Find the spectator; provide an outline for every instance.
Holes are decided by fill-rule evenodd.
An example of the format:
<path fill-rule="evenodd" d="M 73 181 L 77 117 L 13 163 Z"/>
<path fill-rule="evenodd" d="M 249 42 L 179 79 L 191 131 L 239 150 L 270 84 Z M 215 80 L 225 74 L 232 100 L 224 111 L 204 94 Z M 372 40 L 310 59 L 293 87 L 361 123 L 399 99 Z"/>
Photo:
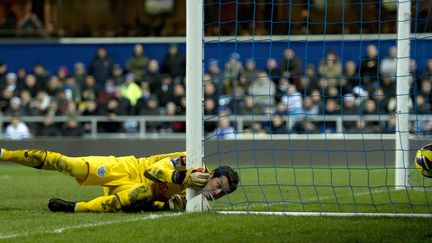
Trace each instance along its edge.
<path fill-rule="evenodd" d="M 229 58 L 229 59 L 225 64 L 223 84 L 223 90 L 225 94 L 232 95 L 234 90 L 234 83 L 236 83 L 239 77 L 240 73 L 244 72 L 243 71 L 243 66 L 240 60 L 240 55 L 237 53 L 232 53 Z"/>
<path fill-rule="evenodd" d="M 432 104 L 432 76 L 428 78 L 424 78 L 421 82 L 421 87 L 419 93 L 420 95 L 424 96 L 424 97 L 428 103 Z"/>
<path fill-rule="evenodd" d="M 185 132 L 185 122 L 181 121 L 176 121 L 172 122 L 164 122 L 160 125 L 158 129 L 159 133 L 170 133 L 174 132 L 176 133 L 181 132 Z M 172 116 L 178 115 L 177 112 L 177 107 L 174 102 L 169 102 L 166 104 L 165 111 L 165 115 L 169 117 Z"/>
<path fill-rule="evenodd" d="M 274 105 L 274 96 L 276 92 L 276 88 L 274 84 L 265 72 L 260 72 L 250 87 L 248 92 L 249 94 L 254 96 L 254 99 L 258 105 L 262 108 L 272 106 Z"/>
<path fill-rule="evenodd" d="M 355 126 L 351 128 L 351 129 L 346 132 L 351 133 L 359 133 L 361 134 L 374 133 L 376 132 L 378 128 L 377 127 L 373 127 L 369 122 L 362 119 L 360 119 L 355 122 Z"/>
<path fill-rule="evenodd" d="M 81 126 L 76 119 L 72 118 L 70 119 L 68 119 L 65 124 L 63 129 L 62 130 L 62 135 L 65 137 L 81 137 L 83 136 L 85 132 L 83 128 Z"/>
<path fill-rule="evenodd" d="M 204 115 L 210 115 L 214 116 L 218 114 L 217 104 L 216 104 L 215 100 L 211 99 L 205 99 L 204 104 Z"/>
<path fill-rule="evenodd" d="M 396 117 L 394 115 L 390 115 L 387 120 L 385 124 L 383 129 L 382 130 L 383 133 L 390 133 L 394 134 L 396 130 Z"/>
<path fill-rule="evenodd" d="M 138 43 L 134 45 L 134 49 L 133 54 L 127 61 L 126 65 L 126 69 L 130 72 L 134 74 L 136 80 L 141 81 L 145 76 L 147 70 L 146 69 L 149 61 L 148 57 L 144 54 L 144 49 L 142 44 Z"/>
<path fill-rule="evenodd" d="M 343 99 L 342 114 L 345 115 L 359 115 L 359 108 L 356 102 L 356 98 L 355 98 L 354 94 L 350 93 L 347 94 L 346 93 Z"/>
<path fill-rule="evenodd" d="M 30 138 L 30 131 L 28 127 L 25 123 L 20 120 L 22 119 L 18 116 L 13 116 L 10 121 L 10 123 L 6 128 L 5 136 L 7 139 L 16 140 L 21 140 Z"/>
<path fill-rule="evenodd" d="M 60 66 L 57 71 L 57 76 L 60 80 L 63 84 L 64 83 L 66 79 L 69 75 L 69 71 L 67 67 L 65 66 Z"/>
<path fill-rule="evenodd" d="M 159 102 L 161 107 L 165 107 L 169 101 L 170 102 L 173 101 L 173 95 L 174 90 L 173 89 L 174 87 L 171 76 L 167 75 L 163 75 L 161 79 L 161 83 L 159 87 L 155 92 L 158 97 Z"/>
<path fill-rule="evenodd" d="M 365 100 L 363 105 L 362 114 L 367 115 L 375 115 L 379 114 L 377 110 L 377 106 L 375 100 L 368 98 L 370 99 Z"/>
<path fill-rule="evenodd" d="M 240 73 L 240 77 L 238 82 L 235 88 L 236 96 L 240 96 L 240 97 L 247 93 L 254 79 L 256 79 L 259 73 L 259 72 L 256 68 L 256 64 L 254 60 L 252 59 L 248 59 L 245 64 L 245 66 L 244 70 Z"/>
<path fill-rule="evenodd" d="M 46 114 L 44 115 L 49 115 L 54 117 L 57 116 L 61 115 L 61 113 L 59 109 L 59 104 L 57 100 L 55 99 L 51 99 L 47 108 L 44 113 Z"/>
<path fill-rule="evenodd" d="M 24 115 L 30 115 L 31 113 L 32 108 L 33 104 L 33 100 L 29 91 L 25 90 L 23 90 L 20 92 L 21 106 L 23 107 L 24 111 Z"/>
<path fill-rule="evenodd" d="M 282 76 L 276 84 L 277 84 L 276 87 L 275 98 L 276 102 L 280 102 L 283 96 L 288 92 L 288 88 L 290 84 L 287 76 Z"/>
<path fill-rule="evenodd" d="M 77 84 L 75 79 L 73 78 L 75 77 L 67 77 L 65 81 L 63 86 L 64 92 L 68 101 L 80 102 L 81 98 L 81 89 L 79 85 L 80 84 Z"/>
<path fill-rule="evenodd" d="M 87 75 L 85 78 L 83 85 L 81 87 L 81 100 L 84 101 L 95 100 L 99 98 L 100 88 L 98 87 L 100 87 L 96 82 L 96 81 L 92 75 Z M 112 80 L 107 80 L 107 83 L 111 81 L 111 83 L 113 83 Z M 111 90 L 114 91 L 114 88 Z"/>
<path fill-rule="evenodd" d="M 244 133 L 251 133 L 255 135 L 260 135 L 267 134 L 266 130 L 263 128 L 261 123 L 259 122 L 252 122 L 252 124 L 244 130 Z"/>
<path fill-rule="evenodd" d="M 214 82 L 212 80 L 208 79 L 209 75 L 204 75 L 204 98 L 206 99 L 210 99 L 214 100 L 214 104 L 218 104 L 218 99 L 219 99 L 218 95 L 216 91 L 216 86 Z"/>
<path fill-rule="evenodd" d="M 326 54 L 325 59 L 319 62 L 318 71 L 321 76 L 325 78 L 334 79 L 340 78 L 342 74 L 342 65 L 337 56 L 336 52 L 332 51 L 328 51 Z"/>
<path fill-rule="evenodd" d="M 294 76 L 298 74 L 300 72 L 301 66 L 301 62 L 299 58 L 298 58 L 296 54 L 292 49 L 288 48 L 287 47 L 284 51 L 283 57 L 281 61 L 280 62 L 281 69 L 283 72 L 287 72 L 291 75 L 289 76 Z"/>
<path fill-rule="evenodd" d="M 361 68 L 360 73 L 363 79 L 366 83 L 372 83 L 378 80 L 379 74 L 379 69 L 380 65 L 379 62 L 378 51 L 376 46 L 372 44 L 371 44 L 367 46 L 367 47 L 365 56 L 361 63 Z"/>
<path fill-rule="evenodd" d="M 8 68 L 6 64 L 2 62 L 0 62 L 0 89 L 3 90 L 4 86 L 4 85 L 6 82 L 6 75 L 8 72 Z"/>
<path fill-rule="evenodd" d="M 360 85 L 360 77 L 357 71 L 357 68 L 355 62 L 351 60 L 350 60 L 345 63 L 344 70 L 344 79 L 341 80 L 345 82 L 341 82 L 343 94 L 347 93 L 351 93 L 354 87 Z"/>
<path fill-rule="evenodd" d="M 242 100 L 238 101 L 238 106 L 237 110 L 238 114 L 249 115 L 257 115 L 262 114 L 262 110 L 260 106 L 257 103 L 255 98 L 251 95 L 245 95 Z"/>
<path fill-rule="evenodd" d="M 209 61 L 208 70 L 209 80 L 213 82 L 217 87 L 222 87 L 221 83 L 222 83 L 223 78 L 223 74 L 220 69 L 218 63 L 219 62 L 215 59 L 210 59 Z M 224 93 L 222 90 L 220 92 L 221 94 Z M 207 79 L 203 79 L 206 80 L 207 80 Z"/>
<path fill-rule="evenodd" d="M 383 59 L 380 65 L 380 73 L 381 77 L 387 77 L 391 79 L 391 80 L 395 80 L 396 79 L 397 65 L 397 48 L 394 46 L 393 46 L 389 48 L 388 55 L 389 56 L 384 59 Z"/>
<path fill-rule="evenodd" d="M 25 82 L 25 80 L 28 74 L 27 73 L 26 69 L 21 67 L 19 69 L 18 67 L 17 74 L 17 82 L 20 89 L 22 89 Z"/>
<path fill-rule="evenodd" d="M 55 97 L 59 92 L 64 90 L 64 89 L 63 85 L 60 80 L 57 76 L 51 76 L 51 77 L 46 85 L 46 88 L 43 90 L 46 90 L 47 94 L 51 97 Z"/>
<path fill-rule="evenodd" d="M 231 122 L 228 116 L 220 116 L 218 125 L 219 124 L 217 128 L 211 135 L 211 136 L 215 136 L 218 139 L 222 139 L 220 140 L 226 139 L 230 139 L 235 138 L 236 131 L 234 127 L 231 124 Z"/>
<path fill-rule="evenodd" d="M 387 110 L 389 100 L 387 95 L 384 93 L 383 89 L 379 87 L 379 88 L 376 89 L 372 96 L 372 99 L 374 99 L 376 103 L 377 108 L 376 106 L 377 112 L 379 114 L 384 114 L 388 113 L 388 108 Z"/>
<path fill-rule="evenodd" d="M 36 77 L 32 74 L 28 74 L 25 78 L 24 83 L 23 90 L 26 90 L 30 93 L 31 97 L 36 97 L 36 95 L 40 88 L 40 86 L 37 82 L 37 81 Z"/>
<path fill-rule="evenodd" d="M 160 89 L 160 83 L 161 75 L 159 69 L 159 64 L 157 60 L 153 59 L 152 58 L 149 62 L 147 76 L 146 81 L 148 81 L 150 85 L 151 92 L 153 93 Z"/>
<path fill-rule="evenodd" d="M 168 49 L 168 52 L 164 58 L 162 64 L 162 73 L 166 73 L 171 75 L 172 79 L 178 82 L 177 80 L 181 80 L 185 75 L 186 67 L 186 62 L 185 58 L 182 54 L 178 52 L 178 49 L 177 44 L 171 44 Z"/>
<path fill-rule="evenodd" d="M 114 64 L 113 67 L 112 72 L 112 76 L 110 80 L 114 81 L 115 86 L 116 85 L 120 85 L 123 84 L 125 79 L 124 72 L 123 68 L 118 64 Z"/>
<path fill-rule="evenodd" d="M 132 107 L 134 107 L 137 101 L 141 96 L 142 95 L 141 90 L 141 89 L 135 82 L 135 77 L 133 73 L 130 73 L 126 75 L 125 81 L 121 86 L 121 92 L 123 97 L 127 99 L 130 103 Z"/>
<path fill-rule="evenodd" d="M 137 103 L 135 111 L 136 113 L 136 115 L 141 115 L 156 116 L 161 115 L 159 106 L 158 101 L 156 96 L 152 96 L 148 98 L 140 98 Z"/>
<path fill-rule="evenodd" d="M 332 99 L 326 99 L 325 106 L 325 115 L 340 115 L 340 109 L 338 105 L 336 100 Z"/>
<path fill-rule="evenodd" d="M 272 120 L 270 128 L 268 132 L 268 133 L 273 134 L 283 134 L 288 133 L 288 131 L 286 123 L 280 115 L 276 114 L 275 113 L 272 117 Z"/>
<path fill-rule="evenodd" d="M 76 83 L 80 85 L 80 87 L 84 87 L 85 85 L 85 81 L 87 77 L 87 74 L 85 66 L 82 62 L 76 62 L 74 65 L 74 72 L 72 76 L 75 78 L 76 82 Z"/>
<path fill-rule="evenodd" d="M 63 114 L 64 115 L 71 117 L 75 117 L 81 115 L 81 113 L 76 102 L 72 101 L 70 101 L 66 104 L 66 108 Z"/>
<path fill-rule="evenodd" d="M 313 89 L 311 92 L 310 96 L 312 100 L 313 104 L 317 106 L 319 111 L 319 114 L 322 114 L 323 112 L 323 103 L 321 92 L 317 89 Z"/>
<path fill-rule="evenodd" d="M 178 83 L 174 85 L 173 92 L 173 98 L 172 100 L 180 110 L 177 111 L 182 114 L 186 111 L 182 108 L 182 101 L 186 96 L 185 90 L 184 86 L 180 83 Z"/>
<path fill-rule="evenodd" d="M 29 36 L 42 36 L 43 34 L 43 25 L 41 21 L 35 13 L 29 12 L 18 22 L 18 29 L 17 33 L 18 35 Z"/>
<path fill-rule="evenodd" d="M 287 108 L 288 114 L 293 115 L 297 115 L 303 113 L 303 103 L 302 96 L 297 90 L 296 86 L 294 85 L 289 85 L 287 95 L 283 96 L 282 98 L 282 102 L 284 103 Z"/>
<path fill-rule="evenodd" d="M 45 115 L 44 118 L 42 126 L 37 129 L 35 136 L 40 137 L 60 137 L 62 134 L 60 129 L 55 124 L 52 116 L 48 115 Z"/>
<path fill-rule="evenodd" d="M 98 46 L 97 51 L 95 56 L 91 62 L 89 70 L 89 74 L 94 76 L 94 77 L 96 81 L 99 85 L 103 85 L 106 81 L 108 79 L 111 77 L 112 70 L 114 64 L 112 60 L 108 55 L 106 49 L 103 47 L 99 47 Z"/>
<path fill-rule="evenodd" d="M 309 96 L 305 96 L 303 99 L 303 110 L 305 115 L 307 116 L 314 115 L 318 115 L 319 113 L 319 106 L 313 102 L 312 98 Z"/>
<path fill-rule="evenodd" d="M 413 108 L 414 114 L 431 114 L 431 110 L 432 108 L 430 103 L 426 102 L 426 100 L 423 95 L 419 95 L 415 96 L 415 104 Z"/>
<path fill-rule="evenodd" d="M 9 101 L 10 104 L 9 105 L 6 109 L 4 113 L 4 115 L 9 116 L 22 116 L 26 114 L 24 108 L 22 107 L 21 100 L 19 97 L 13 96 Z"/>
<path fill-rule="evenodd" d="M 45 89 L 47 84 L 50 77 L 49 77 L 48 73 L 42 63 L 36 63 L 33 67 L 33 73 L 35 76 L 37 80 L 37 82 L 40 86 L 40 88 Z"/>
<path fill-rule="evenodd" d="M 266 67 L 265 71 L 269 74 L 270 78 L 274 81 L 273 82 L 277 83 L 277 82 L 280 78 L 281 74 L 282 76 L 281 70 L 278 69 L 278 65 L 277 61 L 273 58 L 268 58 L 266 62 Z"/>
<path fill-rule="evenodd" d="M 426 61 L 425 69 L 423 73 L 422 74 L 422 78 L 425 79 L 430 79 L 428 78 L 432 77 L 432 58 Z"/>

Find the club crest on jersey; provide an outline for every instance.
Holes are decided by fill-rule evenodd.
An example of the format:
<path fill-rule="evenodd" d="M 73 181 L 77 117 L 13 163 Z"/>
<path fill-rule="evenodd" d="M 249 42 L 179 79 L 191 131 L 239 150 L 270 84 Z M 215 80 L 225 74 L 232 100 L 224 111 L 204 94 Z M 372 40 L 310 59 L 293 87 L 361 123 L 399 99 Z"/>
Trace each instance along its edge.
<path fill-rule="evenodd" d="M 103 166 L 99 166 L 97 169 L 97 175 L 100 177 L 105 177 L 105 176 L 107 172 L 105 166 L 101 165 Z"/>
<path fill-rule="evenodd" d="M 171 158 L 171 163 L 172 163 L 174 167 L 185 166 L 186 166 L 186 157 L 184 156 L 180 156 L 180 157 L 172 159 Z"/>

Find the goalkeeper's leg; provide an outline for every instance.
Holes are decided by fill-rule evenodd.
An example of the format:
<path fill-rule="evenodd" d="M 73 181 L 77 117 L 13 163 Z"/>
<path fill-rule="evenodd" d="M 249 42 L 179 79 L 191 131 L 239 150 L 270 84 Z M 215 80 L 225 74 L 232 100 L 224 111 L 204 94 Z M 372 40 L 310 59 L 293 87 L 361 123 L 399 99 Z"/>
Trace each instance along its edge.
<path fill-rule="evenodd" d="M 130 208 L 136 206 L 138 203 L 142 205 L 143 202 L 149 202 L 150 206 L 156 208 L 160 205 L 153 205 L 152 198 L 152 190 L 150 186 L 145 184 L 137 184 L 130 188 L 122 191 L 113 195 L 104 196 L 98 197 L 90 201 L 86 202 L 76 202 L 78 203 L 67 202 L 60 199 L 51 199 L 48 206 L 51 211 L 57 212 L 61 211 L 62 212 L 114 212 L 123 210 L 126 211 L 131 211 Z M 73 207 L 75 211 L 71 211 L 71 207 Z"/>
<path fill-rule="evenodd" d="M 63 155 L 59 153 L 41 150 L 9 150 L 2 148 L 0 154 L 0 161 L 9 162 L 13 162 L 18 163 L 22 165 L 32 167 L 38 169 L 52 170 L 56 170 L 63 173 L 74 177 L 78 180 L 82 181 L 86 179 L 88 174 L 89 169 L 87 164 L 84 160 L 80 158 L 68 157 Z"/>

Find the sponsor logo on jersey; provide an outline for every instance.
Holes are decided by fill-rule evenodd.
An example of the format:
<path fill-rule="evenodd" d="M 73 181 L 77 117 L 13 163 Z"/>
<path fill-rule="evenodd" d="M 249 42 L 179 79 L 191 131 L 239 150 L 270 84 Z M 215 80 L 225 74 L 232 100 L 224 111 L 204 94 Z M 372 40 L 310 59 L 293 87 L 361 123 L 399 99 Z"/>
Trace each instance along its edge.
<path fill-rule="evenodd" d="M 107 173 L 107 171 L 104 165 L 102 165 L 98 167 L 97 170 L 97 175 L 100 177 L 105 177 L 106 173 Z"/>

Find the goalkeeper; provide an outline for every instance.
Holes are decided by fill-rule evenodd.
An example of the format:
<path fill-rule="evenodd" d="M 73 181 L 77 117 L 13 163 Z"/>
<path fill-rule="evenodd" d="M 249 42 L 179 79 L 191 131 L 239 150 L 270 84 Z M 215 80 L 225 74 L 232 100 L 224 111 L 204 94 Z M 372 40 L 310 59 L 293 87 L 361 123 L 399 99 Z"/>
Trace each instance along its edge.
<path fill-rule="evenodd" d="M 213 200 L 236 190 L 239 180 L 238 174 L 228 166 L 221 166 L 209 173 L 206 168 L 185 169 L 186 152 L 179 152 L 156 155 L 145 158 L 137 158 L 133 156 L 118 157 L 110 156 L 69 157 L 59 153 L 40 150 L 8 150 L 3 148 L 0 152 L 0 161 L 17 163 L 38 169 L 55 170 L 75 178 L 80 185 L 99 185 L 103 187 L 104 195 L 89 201 L 71 202 L 56 198 L 50 199 L 48 205 L 49 209 L 54 212 L 109 212 L 124 211 L 128 212 L 168 210 L 184 210 L 186 202 L 185 197 L 185 191 L 187 187 L 202 189 L 202 195 Z"/>

